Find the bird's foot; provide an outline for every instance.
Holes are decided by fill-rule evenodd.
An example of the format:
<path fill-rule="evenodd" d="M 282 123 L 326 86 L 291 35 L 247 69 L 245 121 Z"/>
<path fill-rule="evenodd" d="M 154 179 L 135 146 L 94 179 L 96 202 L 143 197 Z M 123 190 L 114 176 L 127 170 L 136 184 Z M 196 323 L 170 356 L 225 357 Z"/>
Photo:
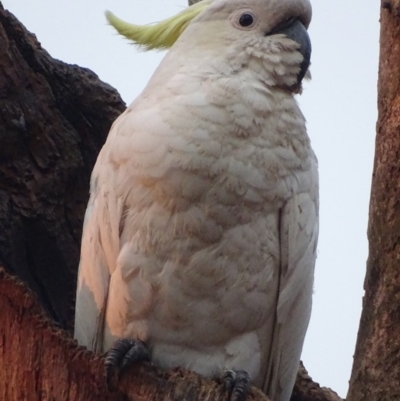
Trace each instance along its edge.
<path fill-rule="evenodd" d="M 225 389 L 228 393 L 229 401 L 245 401 L 247 393 L 250 387 L 250 379 L 249 375 L 246 371 L 242 370 L 226 370 L 223 375 L 223 381 Z"/>
<path fill-rule="evenodd" d="M 150 352 L 146 344 L 140 340 L 122 339 L 118 339 L 113 345 L 108 352 L 105 361 L 105 378 L 107 386 L 110 391 L 114 391 L 114 386 L 112 385 L 112 381 L 117 371 L 118 371 L 118 380 L 121 376 L 133 363 L 150 361 L 151 357 Z"/>

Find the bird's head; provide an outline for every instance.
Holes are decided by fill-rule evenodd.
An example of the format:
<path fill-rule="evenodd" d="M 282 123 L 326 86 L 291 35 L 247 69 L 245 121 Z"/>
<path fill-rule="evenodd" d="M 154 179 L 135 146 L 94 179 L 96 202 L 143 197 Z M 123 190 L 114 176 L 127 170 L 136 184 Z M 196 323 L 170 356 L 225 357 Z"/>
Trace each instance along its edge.
<path fill-rule="evenodd" d="M 144 49 L 163 49 L 172 47 L 183 51 L 188 59 L 195 53 L 199 60 L 207 60 L 222 73 L 235 74 L 244 69 L 249 70 L 268 86 L 276 86 L 298 90 L 310 64 L 311 44 L 307 31 L 311 18 L 311 6 L 309 0 L 204 0 L 200 1 L 190 0 L 193 4 L 175 16 L 156 24 L 143 26 L 134 25 L 124 22 L 108 11 L 106 15 L 109 22 L 120 34 L 125 36 Z"/>

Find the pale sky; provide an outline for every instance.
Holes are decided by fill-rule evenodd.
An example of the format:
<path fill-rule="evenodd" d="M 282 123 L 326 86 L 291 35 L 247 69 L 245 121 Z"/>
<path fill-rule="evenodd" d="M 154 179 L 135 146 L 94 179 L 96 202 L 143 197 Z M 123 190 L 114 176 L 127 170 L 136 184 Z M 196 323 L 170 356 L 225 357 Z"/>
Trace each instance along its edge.
<path fill-rule="evenodd" d="M 319 160 L 320 182 L 320 233 L 312 317 L 305 344 L 302 358 L 311 376 L 323 386 L 330 387 L 344 397 L 347 391 L 360 315 L 368 247 L 366 233 L 377 114 L 376 97 L 379 34 L 379 2 L 374 0 L 311 0 L 313 5 L 313 18 L 309 32 L 313 46 L 312 65 L 312 81 L 305 84 L 305 90 L 299 101 L 308 122 L 308 131 Z M 142 53 L 117 34 L 105 23 L 104 12 L 107 8 L 126 21 L 145 24 L 158 21 L 175 14 L 187 5 L 185 0 L 2 0 L 3 6 L 14 14 L 31 32 L 35 33 L 44 48 L 55 58 L 93 70 L 101 79 L 115 87 L 128 104 L 141 92 L 163 56 L 160 52 Z"/>

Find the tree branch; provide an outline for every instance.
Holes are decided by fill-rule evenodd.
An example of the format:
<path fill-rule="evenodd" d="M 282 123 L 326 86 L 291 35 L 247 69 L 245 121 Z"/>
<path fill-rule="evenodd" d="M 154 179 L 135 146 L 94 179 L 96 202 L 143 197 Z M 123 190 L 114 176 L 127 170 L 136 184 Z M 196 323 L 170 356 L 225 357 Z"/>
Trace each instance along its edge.
<path fill-rule="evenodd" d="M 367 263 L 367 272 L 364 285 L 365 291 L 362 313 L 348 397 L 348 401 L 381 400 L 400 400 L 400 233 L 400 97 L 400 0 L 382 0 L 379 74 L 378 89 L 378 117 L 375 158 L 371 194 L 368 231 L 369 247 L 369 257 Z"/>

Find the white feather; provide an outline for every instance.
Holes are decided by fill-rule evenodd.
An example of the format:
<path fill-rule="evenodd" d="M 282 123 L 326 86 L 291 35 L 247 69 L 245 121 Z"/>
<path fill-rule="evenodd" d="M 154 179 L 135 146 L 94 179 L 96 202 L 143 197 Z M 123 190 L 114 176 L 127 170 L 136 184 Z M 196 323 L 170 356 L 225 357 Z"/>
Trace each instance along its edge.
<path fill-rule="evenodd" d="M 258 41 L 223 24 L 221 30 L 202 31 L 202 24 L 191 24 L 166 57 L 142 94 L 115 122 L 98 159 L 92 177 L 90 199 L 85 219 L 77 293 L 75 335 L 79 343 L 99 352 L 106 351 L 118 337 L 138 338 L 150 345 L 154 361 L 165 368 L 182 366 L 209 376 L 220 374 L 224 369 L 246 369 L 254 383 L 276 401 L 289 401 L 309 318 L 318 231 L 318 188 L 317 163 L 306 132 L 304 118 L 290 90 L 283 88 L 292 82 L 298 72 L 292 65 L 298 54 L 296 44 L 279 35 Z M 287 9 L 273 0 L 246 0 L 246 7 L 254 6 L 267 28 L 294 6 L 307 9 L 307 0 L 287 1 Z M 242 0 L 231 0 L 211 14 L 222 13 L 221 22 Z M 226 0 L 215 0 L 216 5 Z"/>

